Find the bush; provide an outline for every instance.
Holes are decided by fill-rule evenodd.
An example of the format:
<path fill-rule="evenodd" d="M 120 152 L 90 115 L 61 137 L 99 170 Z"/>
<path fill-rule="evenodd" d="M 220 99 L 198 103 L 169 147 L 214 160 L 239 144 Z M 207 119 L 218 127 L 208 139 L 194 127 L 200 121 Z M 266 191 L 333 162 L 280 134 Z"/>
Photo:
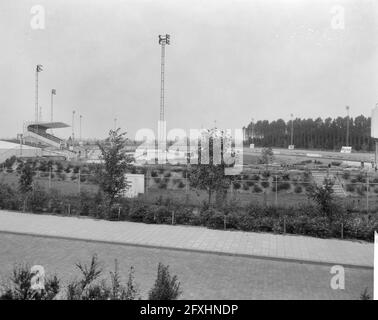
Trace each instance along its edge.
<path fill-rule="evenodd" d="M 129 217 L 130 220 L 136 222 L 143 222 L 145 216 L 147 215 L 148 211 L 150 211 L 148 206 L 144 205 L 137 205 L 137 206 L 130 208 Z"/>
<path fill-rule="evenodd" d="M 185 183 L 184 183 L 181 181 L 180 181 L 177 186 L 179 186 L 177 187 L 181 189 L 184 188 L 186 186 Z"/>
<path fill-rule="evenodd" d="M 160 183 L 158 187 L 161 189 L 166 189 L 167 187 L 167 183 L 164 181 L 160 182 Z"/>
<path fill-rule="evenodd" d="M 236 181 L 234 181 L 233 184 L 234 189 L 237 190 L 241 188 L 241 186 L 240 182 Z"/>
<path fill-rule="evenodd" d="M 263 188 L 268 188 L 270 184 L 268 181 L 263 181 L 262 180 L 261 185 Z"/>
<path fill-rule="evenodd" d="M 262 188 L 260 186 L 256 185 L 253 187 L 253 192 L 257 193 L 261 193 L 262 192 Z"/>
<path fill-rule="evenodd" d="M 175 300 L 180 296 L 182 292 L 180 289 L 180 282 L 178 282 L 176 274 L 172 277 L 169 272 L 169 267 L 159 263 L 158 267 L 157 278 L 153 287 L 150 291 L 148 297 L 149 300 Z"/>
<path fill-rule="evenodd" d="M 173 221 L 177 224 L 192 225 L 201 225 L 201 220 L 200 215 L 193 213 L 193 209 L 192 208 L 180 207 L 182 206 L 174 208 L 175 221 Z"/>
<path fill-rule="evenodd" d="M 60 288 L 60 281 L 56 275 L 49 277 L 45 279 L 45 284 L 44 289 L 39 290 L 31 288 L 31 283 L 33 275 L 31 268 L 26 264 L 24 265 L 17 265 L 13 268 L 13 272 L 10 278 L 10 284 L 5 286 L 6 287 L 2 289 L 3 293 L 0 292 L 0 300 L 50 300 L 54 299 L 59 292 Z"/>
<path fill-rule="evenodd" d="M 250 181 L 250 180 L 245 183 L 250 187 L 254 186 L 255 184 L 255 182 L 254 181 Z"/>
<path fill-rule="evenodd" d="M 355 190 L 355 185 L 353 184 L 347 184 L 346 187 L 346 191 L 349 192 L 354 192 Z"/>
<path fill-rule="evenodd" d="M 344 171 L 342 175 L 342 178 L 345 180 L 349 180 L 350 178 L 350 172 L 348 171 Z"/>
<path fill-rule="evenodd" d="M 258 181 L 260 180 L 260 176 L 256 174 L 254 174 L 253 176 L 252 174 L 251 180 Z"/>
<path fill-rule="evenodd" d="M 295 185 L 294 192 L 298 194 L 301 193 L 302 193 L 302 187 L 299 185 L 297 185 L 296 187 Z"/>
<path fill-rule="evenodd" d="M 270 171 L 266 170 L 267 171 L 263 171 L 262 176 L 265 178 L 269 178 L 271 174 Z"/>

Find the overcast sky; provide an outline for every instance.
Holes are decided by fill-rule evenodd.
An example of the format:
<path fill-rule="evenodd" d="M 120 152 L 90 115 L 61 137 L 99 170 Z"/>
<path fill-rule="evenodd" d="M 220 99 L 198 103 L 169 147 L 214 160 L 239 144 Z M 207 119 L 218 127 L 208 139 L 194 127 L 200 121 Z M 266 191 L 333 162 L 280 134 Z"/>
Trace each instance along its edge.
<path fill-rule="evenodd" d="M 35 64 L 43 64 L 44 70 L 39 74 L 40 84 L 39 94 L 43 120 L 50 119 L 50 94 L 52 87 L 58 91 L 55 100 L 55 120 L 71 123 L 72 109 L 83 116 L 83 137 L 104 137 L 113 125 L 113 119 L 118 117 L 118 124 L 129 132 L 130 139 L 138 128 L 156 129 L 159 116 L 160 58 L 159 34 L 170 33 L 171 44 L 166 51 L 166 117 L 168 128 L 197 128 L 213 126 L 216 119 L 218 126 L 225 128 L 242 128 L 251 118 L 272 120 L 280 117 L 288 121 L 291 112 L 298 117 L 333 117 L 345 114 L 345 106 L 350 104 L 352 117 L 361 114 L 370 115 L 371 110 L 378 101 L 377 6 L 374 0 L 356 1 L 283 0 L 241 1 L 232 0 L 201 1 L 57 0 L 1 0 L 0 7 L 1 70 L 0 77 L 0 137 L 14 136 L 22 131 L 23 121 L 34 120 L 35 83 Z M 45 30 L 33 30 L 30 25 L 32 5 L 43 5 L 46 11 Z M 332 29 L 332 7 L 341 4 L 345 10 L 345 29 Z M 58 135 L 68 137 L 70 130 L 64 129 Z"/>

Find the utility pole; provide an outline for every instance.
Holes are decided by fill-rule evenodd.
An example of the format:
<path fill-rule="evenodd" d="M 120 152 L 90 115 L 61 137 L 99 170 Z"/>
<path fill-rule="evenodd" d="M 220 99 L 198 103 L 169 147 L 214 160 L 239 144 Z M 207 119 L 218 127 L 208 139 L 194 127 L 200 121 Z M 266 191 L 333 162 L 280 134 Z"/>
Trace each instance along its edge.
<path fill-rule="evenodd" d="M 349 121 L 350 123 L 349 116 L 349 111 L 350 107 L 348 106 L 346 106 L 347 114 L 347 125 L 346 140 L 346 145 L 348 148 L 349 144 Z"/>

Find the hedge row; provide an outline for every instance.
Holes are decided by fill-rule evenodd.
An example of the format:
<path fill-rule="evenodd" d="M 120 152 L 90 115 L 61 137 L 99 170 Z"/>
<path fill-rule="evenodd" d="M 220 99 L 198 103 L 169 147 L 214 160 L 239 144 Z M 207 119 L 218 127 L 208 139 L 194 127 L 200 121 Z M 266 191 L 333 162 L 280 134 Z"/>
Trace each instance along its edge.
<path fill-rule="evenodd" d="M 101 193 L 95 195 L 83 192 L 79 195 L 66 196 L 54 191 L 47 193 L 43 188 L 36 188 L 27 199 L 17 191 L 6 185 L 0 184 L 0 209 L 6 209 L 41 213 L 46 212 L 65 215 L 78 215 L 110 220 L 119 220 L 160 224 L 177 224 L 203 226 L 218 229 L 231 229 L 247 231 L 297 234 L 325 238 L 340 238 L 343 234 L 343 238 L 357 239 L 373 241 L 374 237 L 374 230 L 378 230 L 378 216 L 373 214 L 345 213 L 335 214 L 332 220 L 325 216 L 315 205 L 303 204 L 290 208 L 268 206 L 266 207 L 252 204 L 246 207 L 238 207 L 234 204 L 229 204 L 220 208 L 209 208 L 205 207 L 201 209 L 161 200 L 152 205 L 139 200 L 120 199 L 119 203 L 109 210 Z"/>

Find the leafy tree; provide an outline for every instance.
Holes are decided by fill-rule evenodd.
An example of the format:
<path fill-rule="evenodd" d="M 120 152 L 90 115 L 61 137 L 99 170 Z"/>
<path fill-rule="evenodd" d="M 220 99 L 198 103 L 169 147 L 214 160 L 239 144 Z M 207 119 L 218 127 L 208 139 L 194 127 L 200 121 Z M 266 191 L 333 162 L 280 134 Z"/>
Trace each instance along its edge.
<path fill-rule="evenodd" d="M 24 194 L 28 193 L 28 192 L 32 191 L 33 187 L 33 182 L 34 172 L 32 166 L 29 164 L 31 163 L 26 163 L 22 166 L 21 173 L 19 180 L 19 190 Z"/>
<path fill-rule="evenodd" d="M 269 148 L 263 148 L 261 151 L 261 158 L 260 160 L 262 164 L 266 164 L 267 168 L 270 162 L 271 163 L 273 161 L 273 157 L 274 157 L 273 151 L 271 147 L 267 147 Z"/>
<path fill-rule="evenodd" d="M 309 189 L 307 193 L 308 197 L 316 202 L 316 203 L 322 212 L 330 219 L 332 219 L 332 217 L 336 210 L 333 194 L 333 183 L 330 179 L 325 179 L 324 184 L 321 186 L 314 186 L 310 188 Z"/>
<path fill-rule="evenodd" d="M 117 198 L 120 197 L 129 186 L 125 178 L 125 174 L 133 159 L 126 154 L 125 145 L 127 140 L 124 137 L 126 133 L 120 133 L 118 128 L 117 130 L 110 130 L 108 138 L 102 143 L 98 143 L 101 153 L 101 158 L 104 162 L 103 169 L 98 171 L 99 177 L 99 182 L 101 190 L 106 194 L 108 202 L 108 207 L 110 210 L 112 206 Z"/>
<path fill-rule="evenodd" d="M 230 186 L 231 178 L 225 175 L 225 171 L 226 165 L 223 158 L 223 153 L 224 137 L 217 135 L 217 131 L 215 129 L 208 132 L 202 137 L 201 142 L 208 138 L 208 144 L 201 145 L 198 156 L 200 163 L 192 166 L 188 176 L 190 185 L 195 188 L 206 190 L 208 194 L 208 206 L 211 206 L 212 195 L 216 192 L 225 191 Z M 203 154 L 209 157 L 207 163 L 200 162 L 206 157 L 202 157 Z M 216 145 L 220 146 L 220 150 L 213 147 Z M 220 155 L 214 154 L 220 151 Z"/>
<path fill-rule="evenodd" d="M 180 296 L 182 292 L 180 289 L 180 282 L 178 282 L 176 274 L 172 277 L 169 272 L 169 266 L 166 266 L 159 262 L 158 269 L 157 278 L 153 287 L 150 291 L 148 296 L 149 300 L 175 300 Z"/>

